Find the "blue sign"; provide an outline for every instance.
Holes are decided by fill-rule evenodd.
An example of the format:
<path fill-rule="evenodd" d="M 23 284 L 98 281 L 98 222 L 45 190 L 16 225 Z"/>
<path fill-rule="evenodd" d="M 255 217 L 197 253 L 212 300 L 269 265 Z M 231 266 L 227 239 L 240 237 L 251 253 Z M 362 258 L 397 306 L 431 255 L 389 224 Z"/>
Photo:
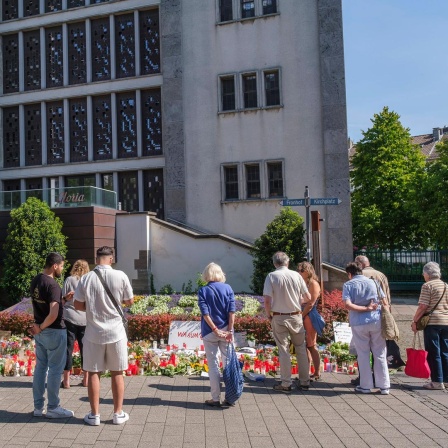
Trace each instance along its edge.
<path fill-rule="evenodd" d="M 303 198 L 301 199 L 286 199 L 279 202 L 280 205 L 285 206 L 305 206 L 305 199 Z"/>
<path fill-rule="evenodd" d="M 338 198 L 311 198 L 310 201 L 310 205 L 318 206 L 319 205 L 339 205 L 342 201 Z"/>

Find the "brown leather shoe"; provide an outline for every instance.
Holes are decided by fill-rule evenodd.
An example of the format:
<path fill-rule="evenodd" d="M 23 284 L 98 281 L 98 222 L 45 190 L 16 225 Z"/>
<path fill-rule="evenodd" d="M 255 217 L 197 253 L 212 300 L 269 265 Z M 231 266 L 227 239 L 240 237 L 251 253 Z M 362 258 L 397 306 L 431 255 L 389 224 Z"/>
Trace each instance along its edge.
<path fill-rule="evenodd" d="M 221 407 L 221 405 L 220 401 L 215 401 L 211 399 L 210 400 L 206 400 L 205 403 L 207 405 L 213 407 Z"/>

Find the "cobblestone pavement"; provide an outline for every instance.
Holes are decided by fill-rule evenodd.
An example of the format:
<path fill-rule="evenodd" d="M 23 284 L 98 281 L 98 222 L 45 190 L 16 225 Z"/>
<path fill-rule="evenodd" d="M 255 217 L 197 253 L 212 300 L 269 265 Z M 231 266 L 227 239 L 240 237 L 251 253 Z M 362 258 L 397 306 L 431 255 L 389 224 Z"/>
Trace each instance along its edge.
<path fill-rule="evenodd" d="M 75 386 L 60 392 L 61 405 L 75 411 L 75 418 L 52 420 L 32 417 L 32 377 L 0 378 L 0 447 L 29 447 L 33 448 L 56 447 L 134 447 L 233 448 L 250 447 L 254 448 L 273 447 L 285 448 L 296 447 L 420 447 L 448 447 L 448 391 L 428 391 L 422 388 L 423 380 L 413 379 L 398 371 L 392 378 L 393 386 L 389 397 L 374 393 L 367 395 L 354 393 L 350 381 L 353 377 L 345 374 L 323 373 L 323 381 L 312 384 L 308 392 L 294 390 L 290 395 L 272 391 L 275 379 L 246 383 L 243 396 L 234 408 L 221 409 L 205 407 L 203 401 L 210 398 L 208 378 L 195 377 L 125 377 L 125 408 L 131 419 L 124 425 L 116 426 L 111 423 L 113 408 L 109 378 L 102 379 L 101 392 L 101 425 L 97 427 L 84 426 L 83 417 L 89 410 L 86 388 Z M 394 312 L 397 320 L 413 315 L 414 309 L 398 305 Z M 403 324 L 403 338 L 409 337 Z"/>

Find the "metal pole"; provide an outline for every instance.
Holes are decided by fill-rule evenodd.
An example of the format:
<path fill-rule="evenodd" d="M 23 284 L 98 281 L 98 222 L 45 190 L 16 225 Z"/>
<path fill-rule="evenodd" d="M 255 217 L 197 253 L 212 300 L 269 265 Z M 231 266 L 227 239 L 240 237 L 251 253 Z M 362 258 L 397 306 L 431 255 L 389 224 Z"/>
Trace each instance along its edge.
<path fill-rule="evenodd" d="M 304 196 L 305 200 L 306 218 L 306 245 L 307 249 L 306 254 L 307 261 L 310 262 L 311 260 L 310 238 L 310 199 L 309 190 L 308 186 L 306 186 Z"/>

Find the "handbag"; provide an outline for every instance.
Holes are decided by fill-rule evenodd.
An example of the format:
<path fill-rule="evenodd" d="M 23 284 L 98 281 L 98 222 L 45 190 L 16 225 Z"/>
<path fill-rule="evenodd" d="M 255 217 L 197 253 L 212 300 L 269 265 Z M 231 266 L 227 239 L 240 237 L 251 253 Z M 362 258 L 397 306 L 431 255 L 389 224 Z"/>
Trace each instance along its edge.
<path fill-rule="evenodd" d="M 129 340 L 129 335 L 128 322 L 124 315 L 121 305 L 118 303 L 110 290 L 103 277 L 99 270 L 95 269 L 93 270 L 95 273 L 97 275 L 105 290 L 120 315 L 121 316 L 123 325 L 126 333 L 126 336 Z"/>
<path fill-rule="evenodd" d="M 404 371 L 406 375 L 417 378 L 428 379 L 430 376 L 430 369 L 427 360 L 427 356 L 428 352 L 423 349 L 421 343 L 420 334 L 416 332 L 413 339 L 413 348 L 406 348 L 407 356 L 407 361 L 406 366 Z M 416 337 L 418 334 L 418 338 L 419 348 L 416 348 Z"/>
<path fill-rule="evenodd" d="M 233 404 L 242 396 L 244 380 L 241 364 L 237 357 L 233 343 L 228 343 L 226 361 L 223 372 L 223 379 L 225 386 L 225 399 L 229 404 Z"/>
<path fill-rule="evenodd" d="M 399 337 L 399 330 L 395 320 L 393 316 L 388 308 L 382 305 L 381 310 L 381 333 L 383 338 L 387 340 L 393 340 L 398 341 Z M 378 299 L 381 300 L 380 289 L 378 282 L 371 277 L 371 278 L 375 283 L 377 289 Z"/>
<path fill-rule="evenodd" d="M 424 330 L 428 324 L 431 315 L 437 307 L 444 296 L 446 291 L 447 286 L 446 282 L 445 284 L 444 291 L 436 304 L 433 308 L 429 313 L 425 313 L 424 315 L 420 317 L 416 323 L 416 329 L 419 331 Z"/>
<path fill-rule="evenodd" d="M 315 305 L 308 314 L 310 318 L 313 327 L 316 331 L 319 336 L 321 335 L 326 323 L 324 319 L 319 313 Z"/>
<path fill-rule="evenodd" d="M 386 344 L 387 356 L 386 354 L 387 364 L 389 369 L 397 369 L 401 367 L 406 365 L 406 364 L 401 357 L 400 349 L 397 343 L 393 340 L 386 340 Z"/>

